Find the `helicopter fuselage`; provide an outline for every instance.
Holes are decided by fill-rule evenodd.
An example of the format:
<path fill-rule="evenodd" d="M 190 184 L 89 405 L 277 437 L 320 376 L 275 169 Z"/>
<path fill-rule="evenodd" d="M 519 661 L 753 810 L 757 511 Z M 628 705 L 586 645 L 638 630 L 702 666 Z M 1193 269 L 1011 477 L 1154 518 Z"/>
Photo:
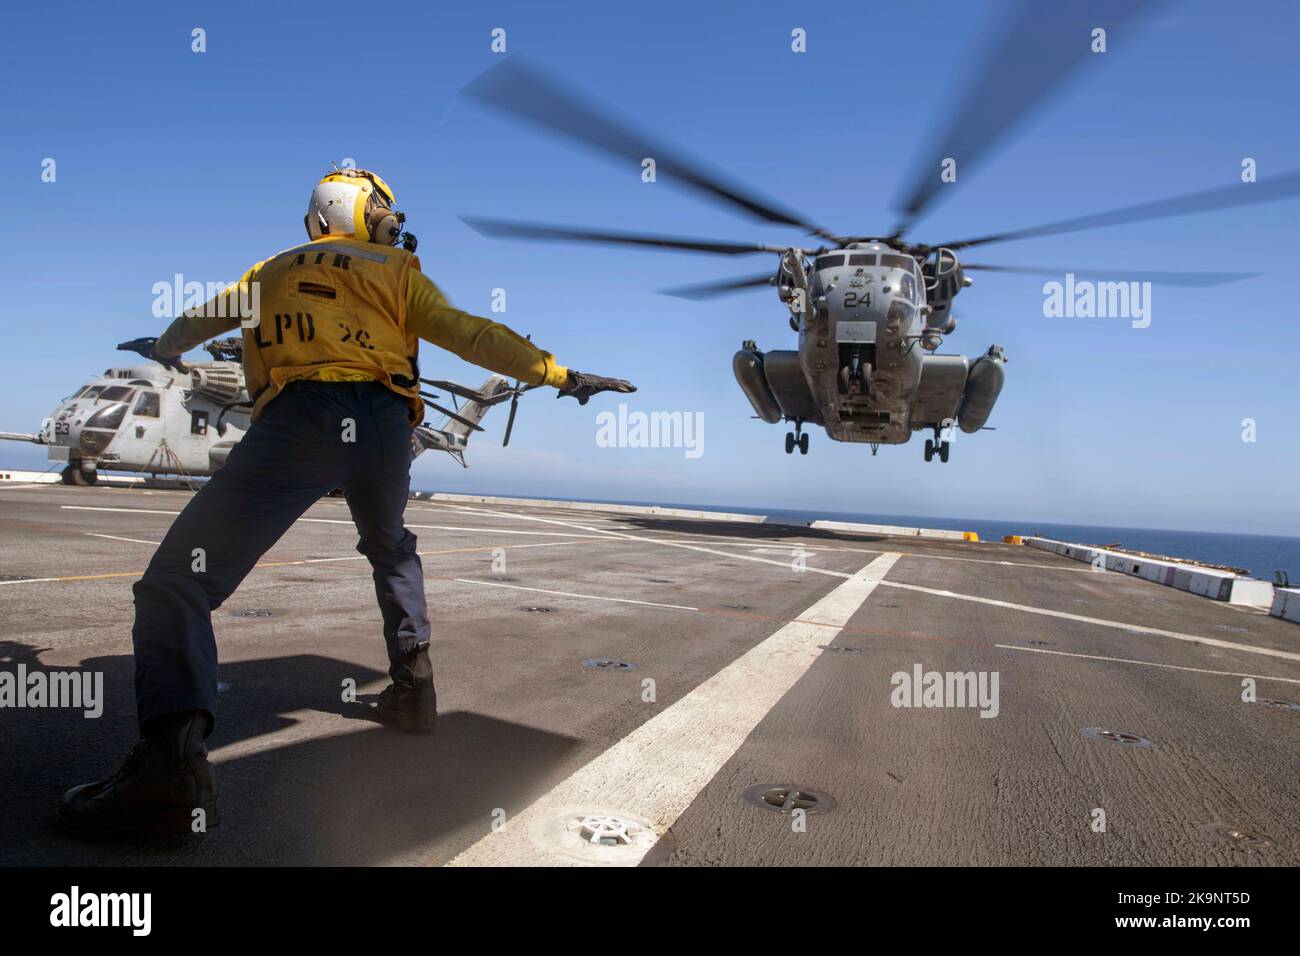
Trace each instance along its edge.
<path fill-rule="evenodd" d="M 832 440 L 875 444 L 905 444 L 916 429 L 933 428 L 937 440 L 949 441 L 956 423 L 966 432 L 982 428 L 1002 385 L 1000 350 L 971 362 L 962 355 L 933 355 L 943 335 L 956 328 L 950 317 L 951 300 L 965 283 L 954 257 L 923 264 L 882 241 L 852 242 L 843 248 L 814 256 L 807 273 L 794 253 L 785 255 L 777 281 L 782 300 L 788 304 L 798 333 L 798 350 L 760 352 L 749 342 L 732 361 L 737 379 L 761 419 L 772 424 L 786 419 L 797 426 L 786 447 L 808 447 L 800 434 L 806 422 L 822 426 Z M 972 379 L 974 369 L 989 361 L 999 364 L 996 372 L 983 371 Z"/>
<path fill-rule="evenodd" d="M 94 484 L 100 469 L 156 476 L 208 477 L 224 465 L 231 451 L 250 428 L 251 405 L 240 360 L 218 359 L 212 362 L 190 363 L 186 372 L 177 372 L 152 361 L 135 367 L 113 367 L 89 381 L 58 405 L 35 434 L 0 432 L 0 439 L 19 440 L 47 446 L 49 460 L 67 462 L 61 474 L 65 484 Z M 438 427 L 423 424 L 411 430 L 412 459 L 429 450 L 445 452 L 464 466 L 469 435 L 493 405 L 488 400 L 509 390 L 506 378 L 494 374 L 477 390 L 443 382 L 468 398 Z"/>
<path fill-rule="evenodd" d="M 921 378 L 922 354 L 907 344 L 915 344 L 925 321 L 921 311 L 925 304 L 924 281 L 914 259 L 879 244 L 856 244 L 851 248 L 817 256 L 811 278 L 811 304 L 799 331 L 799 363 L 818 407 L 819 418 L 829 437 L 839 441 L 898 443 L 907 441 L 910 433 L 909 400 Z"/>
<path fill-rule="evenodd" d="M 189 374 L 176 373 L 154 362 L 130 368 L 110 368 L 61 402 L 43 423 L 39 438 L 47 445 L 49 461 L 68 461 L 67 480 L 92 481 L 98 468 L 158 475 L 208 476 L 224 463 L 227 455 L 248 428 L 248 408 L 229 405 L 235 401 L 244 401 L 242 368 L 233 362 L 212 362 L 193 365 Z"/>

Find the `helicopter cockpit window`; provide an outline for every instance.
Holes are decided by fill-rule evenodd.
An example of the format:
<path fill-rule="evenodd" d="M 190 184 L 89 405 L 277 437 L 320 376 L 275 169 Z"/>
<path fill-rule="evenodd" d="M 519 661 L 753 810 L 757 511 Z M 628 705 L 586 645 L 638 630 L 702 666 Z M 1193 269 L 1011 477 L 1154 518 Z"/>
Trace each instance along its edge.
<path fill-rule="evenodd" d="M 915 280 L 910 272 L 903 274 L 900 280 L 896 294 L 910 301 L 915 301 L 916 287 Z"/>
<path fill-rule="evenodd" d="M 196 410 L 191 412 L 191 433 L 195 435 L 206 435 L 208 428 L 208 412 L 205 410 Z"/>
<path fill-rule="evenodd" d="M 92 400 L 96 399 L 103 390 L 104 386 L 90 386 L 85 388 L 79 393 L 79 397 L 83 397 Z"/>
<path fill-rule="evenodd" d="M 816 270 L 821 271 L 825 269 L 844 265 L 845 257 L 844 253 L 819 256 L 816 260 Z"/>
<path fill-rule="evenodd" d="M 108 431 L 115 431 L 121 424 L 126 413 L 127 405 L 123 403 L 114 403 L 101 408 L 92 415 L 86 422 L 84 428 L 89 429 L 102 429 Z"/>
<path fill-rule="evenodd" d="M 911 272 L 914 267 L 914 261 L 911 257 L 907 256 L 892 254 L 881 254 L 881 266 L 885 268 L 894 268 L 901 269 Z"/>
<path fill-rule="evenodd" d="M 848 258 L 848 266 L 872 266 L 876 265 L 876 254 L 862 254 L 850 254 Z"/>
<path fill-rule="evenodd" d="M 129 402 L 134 395 L 135 389 L 124 386 L 111 386 L 104 389 L 98 397 L 102 401 L 112 401 Z"/>
<path fill-rule="evenodd" d="M 890 323 L 897 322 L 901 327 L 905 328 L 911 325 L 915 311 L 911 305 L 900 300 L 895 300 L 890 303 L 886 318 Z"/>
<path fill-rule="evenodd" d="M 159 393 L 152 391 L 141 391 L 133 410 L 136 416 L 156 418 L 160 416 L 160 404 Z"/>

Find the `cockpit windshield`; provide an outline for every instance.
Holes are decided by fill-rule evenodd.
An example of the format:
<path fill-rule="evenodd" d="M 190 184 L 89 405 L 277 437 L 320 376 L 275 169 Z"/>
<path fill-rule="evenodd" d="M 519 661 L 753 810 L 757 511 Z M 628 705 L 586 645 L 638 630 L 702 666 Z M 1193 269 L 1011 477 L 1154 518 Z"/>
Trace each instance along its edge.
<path fill-rule="evenodd" d="M 816 259 L 816 270 L 821 271 L 828 268 L 843 266 L 845 261 L 845 254 L 829 254 L 821 256 Z"/>
<path fill-rule="evenodd" d="M 158 393 L 150 390 L 142 390 L 133 410 L 134 415 L 155 418 L 160 417 L 160 402 Z"/>
<path fill-rule="evenodd" d="M 97 411 L 85 422 L 84 429 L 101 429 L 115 431 L 121 424 L 127 411 L 127 405 L 120 403 L 105 405 Z"/>
<path fill-rule="evenodd" d="M 909 256 L 890 254 L 882 254 L 880 263 L 883 268 L 893 268 L 905 270 L 910 272 L 915 269 L 915 261 Z"/>
<path fill-rule="evenodd" d="M 910 301 L 916 300 L 916 288 L 915 281 L 911 273 L 909 272 L 903 274 L 900 280 L 897 294 Z"/>
<path fill-rule="evenodd" d="M 129 402 L 135 392 L 133 388 L 122 386 L 112 386 L 104 388 L 98 397 L 102 401 L 114 401 Z"/>

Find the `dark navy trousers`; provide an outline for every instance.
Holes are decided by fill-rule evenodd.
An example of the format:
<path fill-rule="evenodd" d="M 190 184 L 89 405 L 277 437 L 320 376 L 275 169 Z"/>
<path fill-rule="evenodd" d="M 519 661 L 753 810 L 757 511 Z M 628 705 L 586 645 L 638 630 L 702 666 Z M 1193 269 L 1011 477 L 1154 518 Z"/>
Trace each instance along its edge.
<path fill-rule="evenodd" d="M 423 578 L 415 537 L 404 525 L 412 450 L 407 401 L 381 384 L 294 382 L 270 402 L 228 459 L 176 518 L 134 590 L 136 615 L 133 633 L 138 717 L 141 723 L 176 711 L 203 710 L 214 720 L 217 708 L 217 654 L 211 617 L 263 556 L 310 506 L 334 488 L 342 489 L 360 537 L 356 549 L 370 560 L 390 662 L 395 662 L 430 637 Z"/>

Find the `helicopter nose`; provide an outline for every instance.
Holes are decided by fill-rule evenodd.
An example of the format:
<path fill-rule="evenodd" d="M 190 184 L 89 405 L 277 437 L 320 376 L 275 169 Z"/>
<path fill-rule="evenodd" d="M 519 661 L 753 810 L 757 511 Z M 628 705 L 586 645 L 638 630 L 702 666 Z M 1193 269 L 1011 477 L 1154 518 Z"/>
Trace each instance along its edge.
<path fill-rule="evenodd" d="M 74 443 L 84 455 L 95 456 L 103 452 L 113 439 L 115 433 L 102 430 L 82 428 Z"/>
<path fill-rule="evenodd" d="M 74 428 L 75 434 L 70 434 L 70 441 L 78 447 L 85 455 L 94 456 L 104 451 L 115 436 L 126 414 L 127 406 L 123 403 L 115 403 L 98 409 L 78 430 Z"/>

